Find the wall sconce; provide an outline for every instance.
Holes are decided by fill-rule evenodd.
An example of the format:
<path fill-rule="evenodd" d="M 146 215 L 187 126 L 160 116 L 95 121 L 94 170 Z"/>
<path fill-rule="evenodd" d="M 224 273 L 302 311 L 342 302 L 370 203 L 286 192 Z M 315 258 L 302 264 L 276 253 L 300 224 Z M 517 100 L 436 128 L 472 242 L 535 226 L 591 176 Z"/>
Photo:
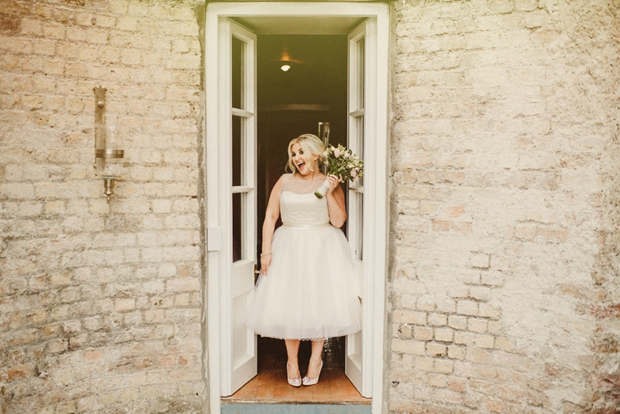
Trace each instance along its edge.
<path fill-rule="evenodd" d="M 94 87 L 95 97 L 95 168 L 97 172 L 104 179 L 104 193 L 109 204 L 110 198 L 113 194 L 114 182 L 121 174 L 123 165 L 124 152 L 122 135 L 119 132 L 117 125 L 107 125 L 105 110 L 106 100 L 105 102 L 106 88 Z"/>

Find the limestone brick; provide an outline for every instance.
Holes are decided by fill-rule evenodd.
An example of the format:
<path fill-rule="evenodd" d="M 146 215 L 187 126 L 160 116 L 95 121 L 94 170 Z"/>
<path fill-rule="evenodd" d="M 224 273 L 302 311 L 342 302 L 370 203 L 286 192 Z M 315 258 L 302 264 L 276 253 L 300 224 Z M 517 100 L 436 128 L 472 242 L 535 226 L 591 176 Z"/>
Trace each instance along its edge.
<path fill-rule="evenodd" d="M 491 335 L 477 335 L 475 341 L 476 345 L 481 347 L 482 348 L 493 348 L 494 346 L 494 340 L 495 338 Z"/>
<path fill-rule="evenodd" d="M 479 315 L 483 317 L 488 317 L 494 319 L 499 319 L 500 317 L 500 310 L 494 305 L 486 303 L 482 303 L 481 305 L 480 303 L 480 311 Z"/>
<path fill-rule="evenodd" d="M 456 301 L 449 299 L 445 299 L 441 301 L 440 300 L 437 304 L 437 311 L 439 312 L 443 312 L 447 314 L 452 314 L 456 312 Z M 442 324 L 445 325 L 445 322 Z"/>
<path fill-rule="evenodd" d="M 452 342 L 454 337 L 454 333 L 451 329 L 441 328 L 437 328 L 436 327 L 434 336 L 436 341 L 443 342 Z"/>
<path fill-rule="evenodd" d="M 428 324 L 432 326 L 445 326 L 447 323 L 447 316 L 442 314 L 432 313 L 431 312 L 428 316 Z"/>
<path fill-rule="evenodd" d="M 176 279 L 171 279 L 167 281 L 167 289 L 174 291 L 192 291 L 199 290 L 199 281 L 195 278 L 174 278 Z"/>
<path fill-rule="evenodd" d="M 462 402 L 463 398 L 462 394 L 446 389 L 440 389 L 435 392 L 434 399 L 439 402 L 446 402 L 452 404 L 459 404 Z"/>
<path fill-rule="evenodd" d="M 463 315 L 477 316 L 479 312 L 479 306 L 477 302 L 466 300 L 459 300 L 457 303 L 457 313 Z M 483 316 L 485 315 L 480 315 Z"/>
<path fill-rule="evenodd" d="M 0 184 L 0 191 L 1 197 L 9 197 L 12 199 L 28 199 L 34 197 L 34 185 L 27 183 L 14 184 L 10 183 Z"/>
<path fill-rule="evenodd" d="M 488 321 L 483 319 L 469 318 L 468 321 L 468 330 L 472 332 L 479 332 L 477 333 L 485 332 L 487 331 L 488 323 Z"/>
<path fill-rule="evenodd" d="M 21 28 L 22 34 L 26 35 L 37 36 L 43 36 L 43 27 L 42 22 L 37 20 L 27 19 L 22 19 L 21 24 Z"/>
<path fill-rule="evenodd" d="M 434 343 L 427 343 L 426 348 L 426 355 L 431 357 L 435 357 L 444 356 L 447 354 L 447 348 L 445 345 Z"/>
<path fill-rule="evenodd" d="M 491 297 L 491 291 L 488 287 L 480 286 L 469 287 L 469 297 L 475 300 L 480 301 L 488 301 Z"/>
<path fill-rule="evenodd" d="M 616 349 L 618 293 L 618 177 L 617 160 L 618 20 L 613 1 L 475 0 L 464 2 L 391 2 L 389 185 L 391 198 L 389 319 L 393 327 L 385 373 L 390 383 L 387 402 L 391 412 L 504 412 L 508 413 L 611 412 L 617 405 Z M 0 292 L 2 303 L 0 341 L 8 346 L 12 364 L 0 372 L 7 413 L 118 412 L 166 412 L 182 406 L 185 413 L 201 413 L 205 386 L 201 376 L 200 314 L 202 307 L 199 174 L 202 50 L 194 2 L 153 0 L 37 1 L 6 0 L 0 8 L 5 17 L 0 38 L 0 148 Z M 102 196 L 101 179 L 92 172 L 92 88 L 99 84 L 108 88 L 108 109 L 136 132 L 126 145 L 126 168 L 109 206 Z"/>
<path fill-rule="evenodd" d="M 425 348 L 425 343 L 417 341 L 406 341 L 395 339 L 392 343 L 392 349 L 396 352 L 400 352 L 405 353 L 411 355 L 426 355 Z"/>
<path fill-rule="evenodd" d="M 433 328 L 421 327 L 416 326 L 415 328 L 414 326 L 414 337 L 416 340 L 425 341 L 429 341 L 433 339 Z"/>
<path fill-rule="evenodd" d="M 433 359 L 431 358 L 416 358 L 415 361 L 415 369 L 423 371 L 427 371 L 429 372 L 433 371 Z"/>
<path fill-rule="evenodd" d="M 115 27 L 116 25 L 116 19 L 114 16 L 106 15 L 98 15 L 95 19 L 95 24 L 100 27 Z"/>
<path fill-rule="evenodd" d="M 445 375 L 440 375 L 432 374 L 430 375 L 429 376 L 429 384 L 434 387 L 444 388 L 447 384 L 447 379 Z"/>
<path fill-rule="evenodd" d="M 59 40 L 63 40 L 65 37 L 66 30 L 64 25 L 56 22 L 47 22 L 43 24 L 43 37 Z"/>
<path fill-rule="evenodd" d="M 468 324 L 468 320 L 465 316 L 451 315 L 450 315 L 448 319 L 448 326 L 454 329 L 462 330 L 466 329 Z"/>
<path fill-rule="evenodd" d="M 2 223 L 9 217 L 22 217 L 30 221 L 14 222 L 5 233 L 14 238 L 0 244 L 0 258 L 5 252 L 11 255 L 12 270 L 6 267 L 5 277 L 16 271 L 25 276 L 11 282 L 15 312 L 24 312 L 24 318 L 13 314 L 11 346 L 17 352 L 40 341 L 39 366 L 47 366 L 49 358 L 70 356 L 85 346 L 109 346 L 111 351 L 86 354 L 86 364 L 99 363 L 122 349 L 109 340 L 114 337 L 122 341 L 165 341 L 176 334 L 172 324 L 196 326 L 199 322 L 192 309 L 200 307 L 198 290 L 196 266 L 183 266 L 200 259 L 196 248 L 183 246 L 200 242 L 195 219 L 185 215 L 198 213 L 198 202 L 178 204 L 177 217 L 168 222 L 178 230 L 167 238 L 156 238 L 149 251 L 138 248 L 138 240 L 144 241 L 139 224 L 166 232 L 163 215 L 173 212 L 175 192 L 170 190 L 166 199 L 162 186 L 155 192 L 122 180 L 117 183 L 117 203 L 108 205 L 101 196 L 101 181 L 87 168 L 92 161 L 92 149 L 76 149 L 76 145 L 92 148 L 89 127 L 93 110 L 92 91 L 96 77 L 107 87 L 109 97 L 123 99 L 118 90 L 127 90 L 132 96 L 156 100 L 165 128 L 182 128 L 187 137 L 183 148 L 195 151 L 197 128 L 189 128 L 190 123 L 166 121 L 167 117 L 187 118 L 195 115 L 184 109 L 173 114 L 171 103 L 165 102 L 165 89 L 135 87 L 110 83 L 148 78 L 152 72 L 150 68 L 142 72 L 142 55 L 146 65 L 161 65 L 165 58 L 150 47 L 170 45 L 178 39 L 173 33 L 141 43 L 130 38 L 139 28 L 137 20 L 128 15 L 129 3 L 115 0 L 105 4 L 81 8 L 69 2 L 65 7 L 43 2 L 30 9 L 21 9 L 20 30 L 1 39 L 0 81 L 3 90 L 1 111 L 14 107 L 13 121 L 30 132 L 21 137 L 13 136 L 10 145 L 22 152 L 4 150 L 0 170 L 0 211 Z M 68 393 L 46 408 L 26 409 L 18 392 L 7 412 L 97 412 L 123 407 L 122 401 L 137 400 L 137 388 L 114 391 L 109 387 L 123 387 L 125 374 L 113 368 L 106 374 L 96 376 L 85 366 L 72 361 L 73 370 L 49 368 L 47 374 L 58 380 L 59 386 L 68 386 L 79 379 L 100 392 L 74 399 Z M 184 385 L 184 399 L 189 402 L 201 390 L 196 359 L 188 355 L 178 361 L 184 370 L 158 371 Z M 133 151 L 128 147 L 127 179 L 158 180 L 148 170 L 140 170 L 142 163 L 157 165 L 163 161 L 158 150 Z M 196 162 L 178 164 L 179 158 L 166 160 L 173 173 L 164 179 L 171 184 L 197 179 Z M 124 111 L 129 115 L 144 116 L 133 108 L 149 108 L 141 103 L 130 102 L 132 107 L 111 106 L 107 110 Z M 31 375 L 26 368 L 12 371 L 14 386 Z M 185 27 L 185 41 L 199 33 L 193 17 Z M 121 43 L 121 30 L 135 52 L 130 54 L 115 46 Z M 173 261 L 148 270 L 145 266 L 152 260 L 158 263 L 163 256 Z M 179 267 L 184 281 L 167 285 L 162 278 L 176 277 Z M 39 301 L 20 299 L 27 290 L 41 296 Z M 198 77 L 195 82 L 182 84 L 186 94 L 198 88 Z M 166 313 L 157 307 L 186 309 L 185 314 Z M 136 375 L 149 371 L 149 365 L 134 365 Z M 194 62 L 186 61 L 184 71 L 201 70 Z M 150 412 L 155 404 L 143 399 L 143 411 Z M 28 250 L 41 256 L 36 262 L 27 259 Z M 122 286 L 112 286 L 115 274 L 122 277 Z M 167 327 L 156 329 L 150 338 L 146 325 Z M 149 17 L 156 20 L 171 15 L 158 12 Z M 182 187 L 182 193 L 192 197 L 196 190 Z M 157 4 L 131 7 L 148 11 Z M 165 75 L 155 79 L 163 83 L 173 81 Z M 180 392 L 172 385 L 168 395 Z M 82 135 L 74 130 L 76 123 L 83 131 Z M 170 297 L 166 289 L 180 292 Z M 128 70 L 128 65 L 137 68 L 135 74 Z M 192 167 L 189 177 L 184 174 L 188 166 Z M 143 381 L 134 383 L 134 387 L 145 386 Z M 151 305 L 153 313 L 142 314 Z M 142 281 L 135 276 L 153 278 Z M 139 290 L 154 297 L 141 296 Z M 174 361 L 176 357 L 171 355 L 164 358 Z M 200 51 L 188 48 L 184 53 Z M 37 328 L 26 329 L 28 323 Z"/>
<path fill-rule="evenodd" d="M 481 273 L 481 283 L 485 285 L 496 286 L 502 286 L 504 282 L 504 275 L 500 272 L 486 271 L 488 272 L 485 272 Z"/>
<path fill-rule="evenodd" d="M 454 335 L 454 343 L 462 345 L 471 345 L 475 342 L 475 337 L 473 333 L 465 332 L 455 332 Z"/>
<path fill-rule="evenodd" d="M 490 259 L 489 255 L 485 254 L 473 254 L 470 259 L 470 263 L 472 267 L 485 269 L 490 267 Z"/>
<path fill-rule="evenodd" d="M 466 355 L 466 352 L 464 347 L 462 347 L 454 345 L 450 345 L 449 347 L 448 345 L 448 357 L 452 359 L 457 359 L 464 360 Z"/>

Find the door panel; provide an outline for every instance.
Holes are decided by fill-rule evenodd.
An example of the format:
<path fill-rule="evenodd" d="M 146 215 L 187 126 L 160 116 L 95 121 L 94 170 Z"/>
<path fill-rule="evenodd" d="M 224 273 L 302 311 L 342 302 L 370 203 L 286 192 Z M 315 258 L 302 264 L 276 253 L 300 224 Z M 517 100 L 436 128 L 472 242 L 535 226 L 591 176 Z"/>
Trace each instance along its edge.
<path fill-rule="evenodd" d="M 222 72 L 225 78 L 221 85 L 229 89 L 222 106 L 229 109 L 223 114 L 228 120 L 224 133 L 229 137 L 225 145 L 226 162 L 222 163 L 228 190 L 228 205 L 221 206 L 230 230 L 228 248 L 223 251 L 225 264 L 220 274 L 223 280 L 221 293 L 223 305 L 221 316 L 221 395 L 228 397 L 257 374 L 257 346 L 256 335 L 245 327 L 245 315 L 249 297 L 254 287 L 254 264 L 256 260 L 255 246 L 257 242 L 256 227 L 256 119 L 255 112 L 256 102 L 255 89 L 256 36 L 245 28 L 230 20 L 222 20 L 220 29 L 225 33 L 222 48 L 229 52 L 224 64 L 228 65 Z"/>
<path fill-rule="evenodd" d="M 365 98 L 365 52 L 366 22 L 363 22 L 349 34 L 348 59 L 348 80 L 349 84 L 348 109 L 348 145 L 360 158 L 364 160 Z M 347 232 L 354 259 L 358 296 L 364 310 L 366 306 L 364 298 L 364 267 L 363 254 L 364 232 L 364 211 L 363 204 L 364 185 L 363 178 L 356 183 L 349 183 L 349 200 L 348 228 Z M 365 385 L 364 376 L 366 375 L 364 363 L 364 334 L 368 331 L 364 316 L 362 322 L 362 331 L 346 337 L 345 373 L 354 385 L 363 396 L 370 397 L 370 387 Z"/>
<path fill-rule="evenodd" d="M 231 392 L 232 394 L 257 374 L 256 340 L 254 333 L 246 328 L 245 323 L 245 310 L 249 294 L 253 288 L 253 277 L 248 277 L 248 275 L 253 275 L 254 264 L 254 260 L 241 260 L 233 264 L 231 274 L 231 291 L 233 314 L 232 324 L 233 328 L 232 349 L 232 361 Z"/>

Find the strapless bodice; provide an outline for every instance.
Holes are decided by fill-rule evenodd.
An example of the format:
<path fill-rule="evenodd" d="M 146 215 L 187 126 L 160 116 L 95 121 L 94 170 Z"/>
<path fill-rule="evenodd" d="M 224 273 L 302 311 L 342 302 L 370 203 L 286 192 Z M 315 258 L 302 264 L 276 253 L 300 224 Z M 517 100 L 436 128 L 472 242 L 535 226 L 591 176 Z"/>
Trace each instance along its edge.
<path fill-rule="evenodd" d="M 329 217 L 326 198 L 319 199 L 312 193 L 301 194 L 290 191 L 283 191 L 280 196 L 280 212 L 283 225 L 291 227 L 313 227 L 329 225 Z"/>

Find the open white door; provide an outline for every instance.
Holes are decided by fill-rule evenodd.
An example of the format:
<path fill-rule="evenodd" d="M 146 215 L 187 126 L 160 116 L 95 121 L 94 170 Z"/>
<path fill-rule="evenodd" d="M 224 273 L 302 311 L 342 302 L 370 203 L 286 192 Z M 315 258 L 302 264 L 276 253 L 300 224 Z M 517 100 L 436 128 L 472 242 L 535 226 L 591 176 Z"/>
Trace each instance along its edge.
<path fill-rule="evenodd" d="M 364 256 L 364 247 L 367 231 L 365 231 L 364 185 L 367 178 L 362 178 L 357 183 L 349 185 L 348 198 L 348 237 L 354 259 L 357 279 L 358 295 L 363 308 L 362 331 L 346 337 L 345 373 L 361 394 L 365 397 L 372 397 L 372 344 L 373 320 L 371 316 L 373 296 L 367 292 L 372 282 L 368 269 L 368 260 Z M 367 130 L 372 130 L 368 124 L 373 121 L 372 116 L 368 116 L 372 91 L 368 78 L 373 76 L 373 68 L 369 68 L 367 62 L 372 61 L 366 57 L 374 52 L 371 48 L 372 42 L 367 42 L 367 37 L 372 35 L 372 19 L 367 19 L 353 30 L 348 37 L 348 146 L 365 161 L 365 172 L 374 167 L 368 163 L 364 154 L 369 153 L 364 137 Z"/>
<path fill-rule="evenodd" d="M 220 184 L 224 186 L 223 194 L 228 194 L 218 207 L 228 233 L 221 237 L 224 241 L 220 256 L 220 296 L 222 303 L 220 318 L 220 330 L 221 396 L 227 396 L 232 394 L 257 374 L 257 346 L 256 335 L 246 328 L 244 320 L 248 298 L 254 287 L 254 265 L 256 261 L 256 168 L 255 164 L 256 150 L 256 35 L 229 19 L 222 19 L 220 23 L 221 53 L 228 56 L 220 56 L 222 80 L 219 87 L 228 89 L 229 93 L 221 93 L 221 108 L 227 108 L 220 115 L 228 120 L 221 123 L 221 135 L 227 137 L 219 152 L 222 158 L 219 162 L 221 167 Z"/>

